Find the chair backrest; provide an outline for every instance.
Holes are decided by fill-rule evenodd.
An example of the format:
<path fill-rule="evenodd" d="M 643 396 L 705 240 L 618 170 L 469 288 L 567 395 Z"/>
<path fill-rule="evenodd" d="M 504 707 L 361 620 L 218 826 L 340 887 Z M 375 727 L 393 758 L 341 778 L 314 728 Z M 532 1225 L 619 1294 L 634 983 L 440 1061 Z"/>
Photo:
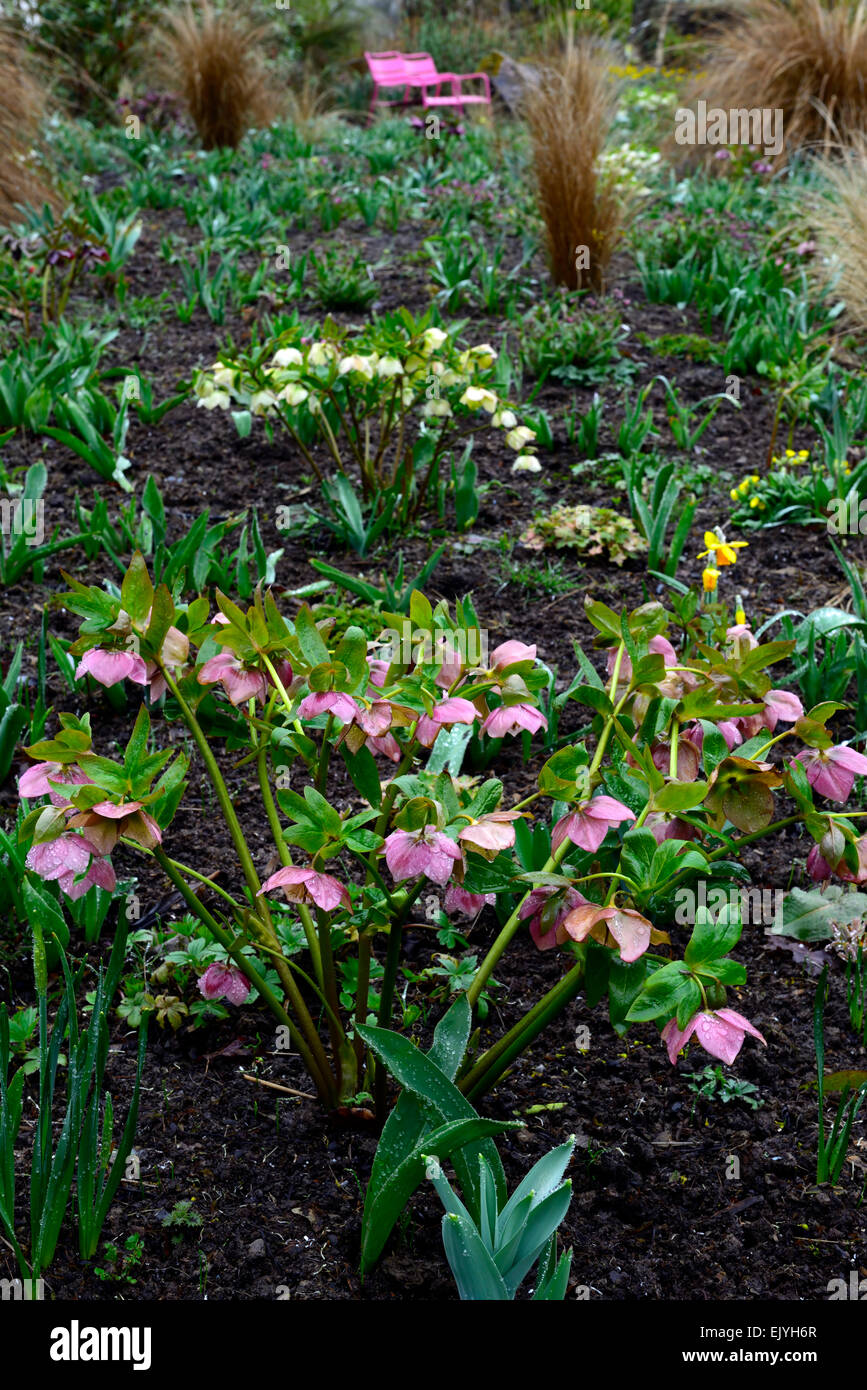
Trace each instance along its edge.
<path fill-rule="evenodd" d="M 365 56 L 373 81 L 384 85 L 392 83 L 396 85 L 406 82 L 436 81 L 438 77 L 435 62 L 429 53 L 404 54 L 396 51 L 374 53 L 365 51 Z"/>

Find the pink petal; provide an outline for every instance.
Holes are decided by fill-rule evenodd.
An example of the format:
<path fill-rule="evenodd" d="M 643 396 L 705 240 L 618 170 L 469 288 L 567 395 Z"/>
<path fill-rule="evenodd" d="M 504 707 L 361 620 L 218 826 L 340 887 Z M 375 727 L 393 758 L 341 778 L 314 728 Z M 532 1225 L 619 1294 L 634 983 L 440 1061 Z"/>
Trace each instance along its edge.
<path fill-rule="evenodd" d="M 76 670 L 76 678 L 80 678 L 83 674 L 89 674 L 103 686 L 109 688 L 128 678 L 139 684 L 147 684 L 146 663 L 141 656 L 131 652 L 117 651 L 108 651 L 98 648 L 92 648 L 85 653 Z"/>
<path fill-rule="evenodd" d="M 767 1045 L 763 1035 L 748 1020 L 738 1013 L 728 1008 L 723 1008 L 716 1011 L 716 1016 L 723 1019 L 738 1028 L 756 1038 L 764 1044 Z"/>
<path fill-rule="evenodd" d="M 661 1035 L 662 1041 L 666 1044 L 671 1065 L 676 1065 L 678 1055 L 690 1038 L 696 1027 L 699 1015 L 695 1015 L 682 1032 L 678 1027 L 676 1018 L 670 1019 L 663 1029 Z"/>
<path fill-rule="evenodd" d="M 456 723 L 472 724 L 478 716 L 478 712 L 470 701 L 459 696 L 452 696 L 435 707 L 432 713 L 432 720 L 441 725 L 448 725 Z"/>
<path fill-rule="evenodd" d="M 91 812 L 110 819 L 121 819 L 141 809 L 142 802 L 135 801 L 118 805 L 109 801 L 102 801 L 91 808 Z"/>
<path fill-rule="evenodd" d="M 491 654 L 490 667 L 493 670 L 501 669 L 525 660 L 535 660 L 537 650 L 536 645 L 528 645 L 516 640 L 509 640 L 497 646 Z"/>
<path fill-rule="evenodd" d="M 607 922 L 608 930 L 620 946 L 620 957 L 623 962 L 629 963 L 637 959 L 646 952 L 650 944 L 650 923 L 639 916 L 639 914 L 628 911 L 620 911 Z"/>

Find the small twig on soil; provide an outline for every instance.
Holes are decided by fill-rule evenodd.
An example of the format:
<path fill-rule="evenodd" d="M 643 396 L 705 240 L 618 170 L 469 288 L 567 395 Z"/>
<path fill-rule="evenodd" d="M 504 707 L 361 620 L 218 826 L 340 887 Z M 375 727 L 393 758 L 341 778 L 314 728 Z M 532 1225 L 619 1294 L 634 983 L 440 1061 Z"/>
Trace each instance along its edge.
<path fill-rule="evenodd" d="M 245 1073 L 241 1073 L 243 1078 L 260 1085 L 283 1092 L 312 1100 L 318 1099 L 313 1095 L 299 1090 L 266 1080 L 257 1077 L 251 1074 Z"/>

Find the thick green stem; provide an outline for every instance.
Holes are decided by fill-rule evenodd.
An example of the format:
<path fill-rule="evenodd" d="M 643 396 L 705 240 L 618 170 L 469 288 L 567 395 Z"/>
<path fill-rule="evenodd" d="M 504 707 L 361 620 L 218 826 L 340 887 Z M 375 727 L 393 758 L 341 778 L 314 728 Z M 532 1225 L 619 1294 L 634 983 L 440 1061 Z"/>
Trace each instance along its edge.
<path fill-rule="evenodd" d="M 179 705 L 185 722 L 193 736 L 215 790 L 221 810 L 228 827 L 246 880 L 254 900 L 261 886 L 246 840 L 236 815 L 231 798 L 213 752 L 193 712 L 182 695 L 170 671 L 164 665 L 161 669 L 168 686 Z"/>
<path fill-rule="evenodd" d="M 292 867 L 291 855 L 282 833 L 282 828 L 268 777 L 267 762 L 267 744 L 261 743 L 257 753 L 257 770 L 260 789 L 274 843 L 281 861 L 284 867 Z M 308 907 L 304 904 L 298 904 L 298 909 L 310 953 L 316 979 L 322 987 L 322 969 L 318 938 Z"/>
<path fill-rule="evenodd" d="M 483 1054 L 471 1070 L 458 1083 L 460 1090 L 474 1101 L 487 1092 L 513 1061 L 533 1040 L 565 1007 L 580 989 L 584 976 L 584 962 L 582 959 L 501 1039 Z"/>
<path fill-rule="evenodd" d="M 467 993 L 470 1004 L 474 1007 L 494 968 L 522 924 L 520 910 L 532 890 L 531 888 L 522 898 L 499 933 L 479 968 Z M 543 872 L 549 873 L 555 870 L 564 856 L 572 846 L 571 840 L 567 836 L 548 859 L 543 867 Z"/>
<path fill-rule="evenodd" d="M 167 876 L 181 894 L 190 910 L 198 917 L 219 942 L 258 991 L 274 1016 L 289 1029 L 291 1039 L 298 1051 L 321 1097 L 330 1108 L 336 1101 L 336 1086 L 324 1051 L 314 1029 L 315 1048 L 309 1045 L 311 1040 L 304 1035 L 249 959 L 229 934 L 202 903 L 174 866 L 174 862 L 157 845 L 154 854 Z"/>
<path fill-rule="evenodd" d="M 427 881 L 422 877 L 408 894 L 396 917 L 391 920 L 378 1019 L 379 1027 L 389 1027 L 392 1019 L 394 996 L 402 944 L 402 929 L 411 908 Z M 387 1070 L 381 1065 L 377 1065 L 375 1073 L 375 1103 L 377 1116 L 385 1116 Z"/>
<path fill-rule="evenodd" d="M 334 714 L 328 713 L 320 755 L 319 764 L 315 778 L 315 790 L 324 795 L 326 787 L 332 749 L 331 738 L 334 722 Z"/>

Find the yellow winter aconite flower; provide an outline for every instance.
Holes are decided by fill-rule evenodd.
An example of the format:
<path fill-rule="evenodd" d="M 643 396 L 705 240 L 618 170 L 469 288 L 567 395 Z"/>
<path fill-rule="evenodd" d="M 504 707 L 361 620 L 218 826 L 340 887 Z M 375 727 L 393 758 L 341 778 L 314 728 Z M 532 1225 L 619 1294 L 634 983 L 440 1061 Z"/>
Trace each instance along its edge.
<path fill-rule="evenodd" d="M 719 572 L 716 568 L 706 567 L 703 571 L 702 576 L 703 588 L 705 592 L 716 592 L 719 576 Z"/>
<path fill-rule="evenodd" d="M 705 551 L 701 552 L 698 557 L 712 556 L 714 564 L 720 567 L 734 564 L 737 558 L 736 550 L 747 546 L 747 542 L 727 542 L 722 532 L 718 531 L 705 531 L 704 536 Z"/>

